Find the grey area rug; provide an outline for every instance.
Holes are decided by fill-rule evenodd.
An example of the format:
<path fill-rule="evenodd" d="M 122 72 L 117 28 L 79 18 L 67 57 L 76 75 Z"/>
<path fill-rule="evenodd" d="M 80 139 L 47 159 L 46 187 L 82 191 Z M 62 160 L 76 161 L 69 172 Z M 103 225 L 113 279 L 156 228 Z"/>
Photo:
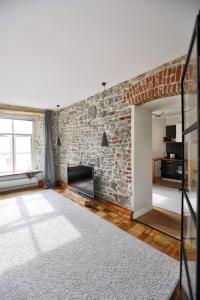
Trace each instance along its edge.
<path fill-rule="evenodd" d="M 161 300 L 169 299 L 177 283 L 179 275 L 179 263 L 128 234 L 92 213 L 51 190 L 42 191 L 0 201 L 0 300 L 29 299 L 101 299 L 112 300 L 116 299 Z"/>

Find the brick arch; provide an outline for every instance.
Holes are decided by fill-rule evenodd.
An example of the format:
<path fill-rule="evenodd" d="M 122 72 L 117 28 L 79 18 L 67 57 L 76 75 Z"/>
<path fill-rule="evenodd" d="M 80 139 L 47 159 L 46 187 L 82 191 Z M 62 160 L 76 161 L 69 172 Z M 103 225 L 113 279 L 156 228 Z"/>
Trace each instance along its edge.
<path fill-rule="evenodd" d="M 180 84 L 181 76 L 185 62 L 186 57 L 183 56 L 179 58 L 161 66 L 153 70 L 141 75 L 134 79 L 130 81 L 129 87 L 124 90 L 124 98 L 131 106 L 132 104 L 137 105 L 141 104 L 160 98 L 164 98 L 166 97 L 180 95 Z"/>

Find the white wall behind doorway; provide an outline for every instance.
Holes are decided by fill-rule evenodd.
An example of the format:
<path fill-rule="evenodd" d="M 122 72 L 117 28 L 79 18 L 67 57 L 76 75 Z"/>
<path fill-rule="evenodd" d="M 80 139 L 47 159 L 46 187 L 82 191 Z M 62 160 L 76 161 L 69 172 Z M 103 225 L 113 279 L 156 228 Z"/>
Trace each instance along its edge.
<path fill-rule="evenodd" d="M 152 209 L 152 113 L 141 106 L 132 106 L 132 133 L 131 131 L 132 139 L 132 177 L 133 178 L 132 185 L 132 189 L 133 193 L 132 198 L 132 205 L 134 213 L 134 218 L 136 218 L 143 214 Z"/>

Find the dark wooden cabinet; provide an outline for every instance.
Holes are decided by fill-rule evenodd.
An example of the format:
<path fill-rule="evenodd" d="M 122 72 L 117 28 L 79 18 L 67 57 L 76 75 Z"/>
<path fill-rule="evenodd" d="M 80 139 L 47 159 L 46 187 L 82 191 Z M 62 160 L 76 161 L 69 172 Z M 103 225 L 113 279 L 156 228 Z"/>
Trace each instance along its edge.
<path fill-rule="evenodd" d="M 162 178 L 166 178 L 180 180 L 182 179 L 182 162 L 178 160 L 162 160 L 161 165 L 161 176 Z"/>

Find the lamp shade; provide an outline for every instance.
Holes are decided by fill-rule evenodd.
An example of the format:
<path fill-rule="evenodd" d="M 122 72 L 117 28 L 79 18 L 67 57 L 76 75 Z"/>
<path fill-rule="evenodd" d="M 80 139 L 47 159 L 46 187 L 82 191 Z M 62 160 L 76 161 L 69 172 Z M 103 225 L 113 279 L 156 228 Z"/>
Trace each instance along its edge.
<path fill-rule="evenodd" d="M 110 146 L 109 145 L 106 133 L 104 130 L 102 137 L 101 144 L 101 146 L 106 147 Z"/>
<path fill-rule="evenodd" d="M 57 137 L 56 146 L 61 146 L 61 144 L 62 146 L 61 141 L 59 136 Z"/>

